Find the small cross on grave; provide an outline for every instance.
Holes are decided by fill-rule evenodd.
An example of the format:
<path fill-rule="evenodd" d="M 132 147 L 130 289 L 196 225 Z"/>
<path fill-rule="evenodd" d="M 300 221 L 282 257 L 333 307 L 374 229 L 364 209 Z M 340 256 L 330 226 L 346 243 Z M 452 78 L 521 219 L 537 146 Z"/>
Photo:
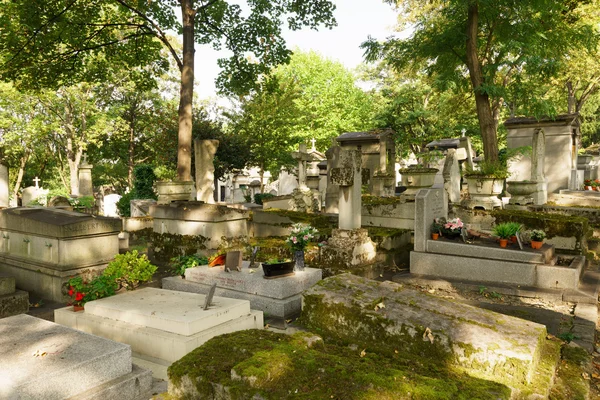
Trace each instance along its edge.
<path fill-rule="evenodd" d="M 212 300 L 214 296 L 215 291 L 217 286 L 215 282 L 210 288 L 209 291 L 205 297 L 205 303 L 203 307 L 204 310 L 208 310 L 209 308 L 212 304 Z"/>
<path fill-rule="evenodd" d="M 316 150 L 316 139 L 312 138 L 310 141 L 312 145 L 312 150 Z"/>
<path fill-rule="evenodd" d="M 35 187 L 36 189 L 39 188 L 39 183 L 41 180 L 36 176 L 33 180 L 34 184 L 35 182 Z"/>
<path fill-rule="evenodd" d="M 88 155 L 84 154 L 83 153 L 81 163 L 79 164 L 83 165 L 87 165 L 88 164 L 87 161 L 87 156 Z"/>

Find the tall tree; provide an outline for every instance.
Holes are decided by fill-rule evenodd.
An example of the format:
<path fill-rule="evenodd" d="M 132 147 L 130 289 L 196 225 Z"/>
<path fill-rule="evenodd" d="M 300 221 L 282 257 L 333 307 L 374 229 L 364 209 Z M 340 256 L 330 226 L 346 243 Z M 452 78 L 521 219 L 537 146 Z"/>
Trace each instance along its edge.
<path fill-rule="evenodd" d="M 398 5 L 401 18 L 401 29 L 411 25 L 415 30 L 408 39 L 391 38 L 380 44 L 371 38 L 363 44 L 368 60 L 383 58 L 400 70 L 408 66 L 436 74 L 441 81 L 459 81 L 468 79 L 475 97 L 476 109 L 486 160 L 498 161 L 497 131 L 501 110 L 506 100 L 507 90 L 510 85 L 515 83 L 515 75 L 528 74 L 543 82 L 556 73 L 569 48 L 584 46 L 592 46 L 597 38 L 594 24 L 584 18 L 580 6 L 591 1 L 513 0 L 384 0 Z"/>
<path fill-rule="evenodd" d="M 244 9 L 236 1 L 216 0 L 174 0 L 156 1 L 134 0 L 61 0 L 53 1 L 3 0 L 0 4 L 0 50 L 2 78 L 14 80 L 21 86 L 59 86 L 65 81 L 104 78 L 106 67 L 115 63 L 131 67 L 148 65 L 157 60 L 161 60 L 160 45 L 164 45 L 176 61 L 181 73 L 178 142 L 178 180 L 191 181 L 192 108 L 193 98 L 195 43 L 210 44 L 217 50 L 224 46 L 232 52 L 231 58 L 218 60 L 222 72 L 217 82 L 223 92 L 245 92 L 252 86 L 258 76 L 269 71 L 272 66 L 288 60 L 290 55 L 281 36 L 282 19 L 286 19 L 289 29 L 296 30 L 304 26 L 315 28 L 321 24 L 331 28 L 335 23 L 332 14 L 335 7 L 330 0 L 248 0 Z M 166 34 L 170 30 L 179 31 L 183 37 L 183 51 L 180 55 L 170 43 Z M 182 12 L 179 22 L 175 9 L 177 5 Z M 252 52 L 257 63 L 244 56 Z M 157 67 L 166 67 L 164 62 Z"/>

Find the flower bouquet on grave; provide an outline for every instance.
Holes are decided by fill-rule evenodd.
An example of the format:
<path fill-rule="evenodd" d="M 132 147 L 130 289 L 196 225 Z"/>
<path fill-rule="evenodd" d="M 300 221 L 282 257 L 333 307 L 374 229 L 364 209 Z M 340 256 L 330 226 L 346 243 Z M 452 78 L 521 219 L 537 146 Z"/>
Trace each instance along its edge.
<path fill-rule="evenodd" d="M 313 226 L 296 223 L 298 224 L 293 224 L 290 236 L 286 239 L 286 243 L 294 253 L 294 257 L 296 264 L 296 270 L 300 271 L 304 270 L 304 252 L 309 242 L 317 236 L 318 232 Z"/>
<path fill-rule="evenodd" d="M 592 180 L 588 179 L 587 179 L 585 180 L 584 181 L 584 190 L 593 190 L 592 184 Z"/>
<path fill-rule="evenodd" d="M 463 226 L 463 222 L 458 218 L 454 218 L 444 222 L 442 228 L 442 235 L 448 238 L 455 238 L 460 236 Z"/>
<path fill-rule="evenodd" d="M 592 190 L 596 191 L 600 191 L 600 180 L 598 179 L 597 179 L 591 182 L 591 184 Z"/>

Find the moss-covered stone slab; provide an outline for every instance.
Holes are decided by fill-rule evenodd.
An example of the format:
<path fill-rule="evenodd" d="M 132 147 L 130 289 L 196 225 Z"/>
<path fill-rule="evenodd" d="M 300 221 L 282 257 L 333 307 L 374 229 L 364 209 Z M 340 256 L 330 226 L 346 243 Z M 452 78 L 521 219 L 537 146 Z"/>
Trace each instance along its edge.
<path fill-rule="evenodd" d="M 385 355 L 354 347 L 333 345 L 323 341 L 320 337 L 307 332 L 288 335 L 262 330 L 249 330 L 220 336 L 212 339 L 169 367 L 169 394 L 175 399 L 218 399 L 222 400 L 245 399 L 362 399 L 366 400 L 439 399 L 509 399 L 512 391 L 504 385 L 479 378 L 471 377 L 450 368 L 441 361 L 408 357 L 400 352 Z"/>
<path fill-rule="evenodd" d="M 542 325 L 430 295 L 392 282 L 378 282 L 348 274 L 343 274 L 323 280 L 304 293 L 302 323 L 319 334 L 346 344 L 353 343 L 370 351 L 391 354 L 400 352 L 436 360 L 443 365 L 450 365 L 471 375 L 503 383 L 513 388 L 526 388 L 533 382 L 536 369 L 540 360 L 541 348 L 546 339 L 546 328 Z"/>

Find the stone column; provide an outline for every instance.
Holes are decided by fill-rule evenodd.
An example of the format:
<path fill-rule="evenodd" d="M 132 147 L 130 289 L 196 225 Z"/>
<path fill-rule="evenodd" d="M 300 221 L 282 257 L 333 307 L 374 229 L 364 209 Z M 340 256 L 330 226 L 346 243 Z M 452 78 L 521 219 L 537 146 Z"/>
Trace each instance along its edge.
<path fill-rule="evenodd" d="M 93 196 L 93 190 L 92 175 L 91 170 L 92 172 L 93 165 L 89 164 L 85 155 L 78 169 L 79 189 L 79 196 Z"/>
<path fill-rule="evenodd" d="M 311 159 L 308 153 L 307 154 L 307 149 L 306 144 L 303 143 L 299 145 L 299 150 L 292 153 L 292 157 L 298 162 L 298 187 L 302 190 L 307 188 L 306 181 L 307 181 L 306 168 L 306 163 Z"/>
<path fill-rule="evenodd" d="M 4 208 L 9 207 L 9 175 L 7 166 L 0 164 L 0 208 Z"/>
<path fill-rule="evenodd" d="M 461 178 L 460 169 L 456 152 L 456 149 L 448 149 L 443 169 L 444 187 L 448 197 L 448 201 L 451 203 L 459 203 L 460 201 Z"/>
<path fill-rule="evenodd" d="M 536 192 L 532 194 L 534 204 L 539 205 L 545 204 L 547 201 L 547 184 L 545 176 L 545 132 L 541 129 L 536 129 L 532 137 L 532 149 L 531 172 L 531 181 L 536 183 Z"/>
<path fill-rule="evenodd" d="M 196 200 L 210 204 L 214 204 L 214 158 L 219 144 L 219 140 L 206 140 L 194 139 L 195 159 L 196 191 Z"/>
<path fill-rule="evenodd" d="M 361 188 L 362 184 L 361 165 L 361 155 L 359 150 L 342 150 L 340 153 L 339 167 L 332 170 L 331 175 L 332 183 L 339 185 L 339 196 L 338 200 L 339 216 L 339 229 L 348 230 L 360 229 L 361 225 Z"/>
<path fill-rule="evenodd" d="M 471 142 L 469 137 L 464 136 L 459 139 L 459 143 L 460 148 L 464 148 L 466 152 L 466 156 L 467 164 L 470 169 L 473 169 L 474 165 L 473 163 L 472 150 Z"/>

